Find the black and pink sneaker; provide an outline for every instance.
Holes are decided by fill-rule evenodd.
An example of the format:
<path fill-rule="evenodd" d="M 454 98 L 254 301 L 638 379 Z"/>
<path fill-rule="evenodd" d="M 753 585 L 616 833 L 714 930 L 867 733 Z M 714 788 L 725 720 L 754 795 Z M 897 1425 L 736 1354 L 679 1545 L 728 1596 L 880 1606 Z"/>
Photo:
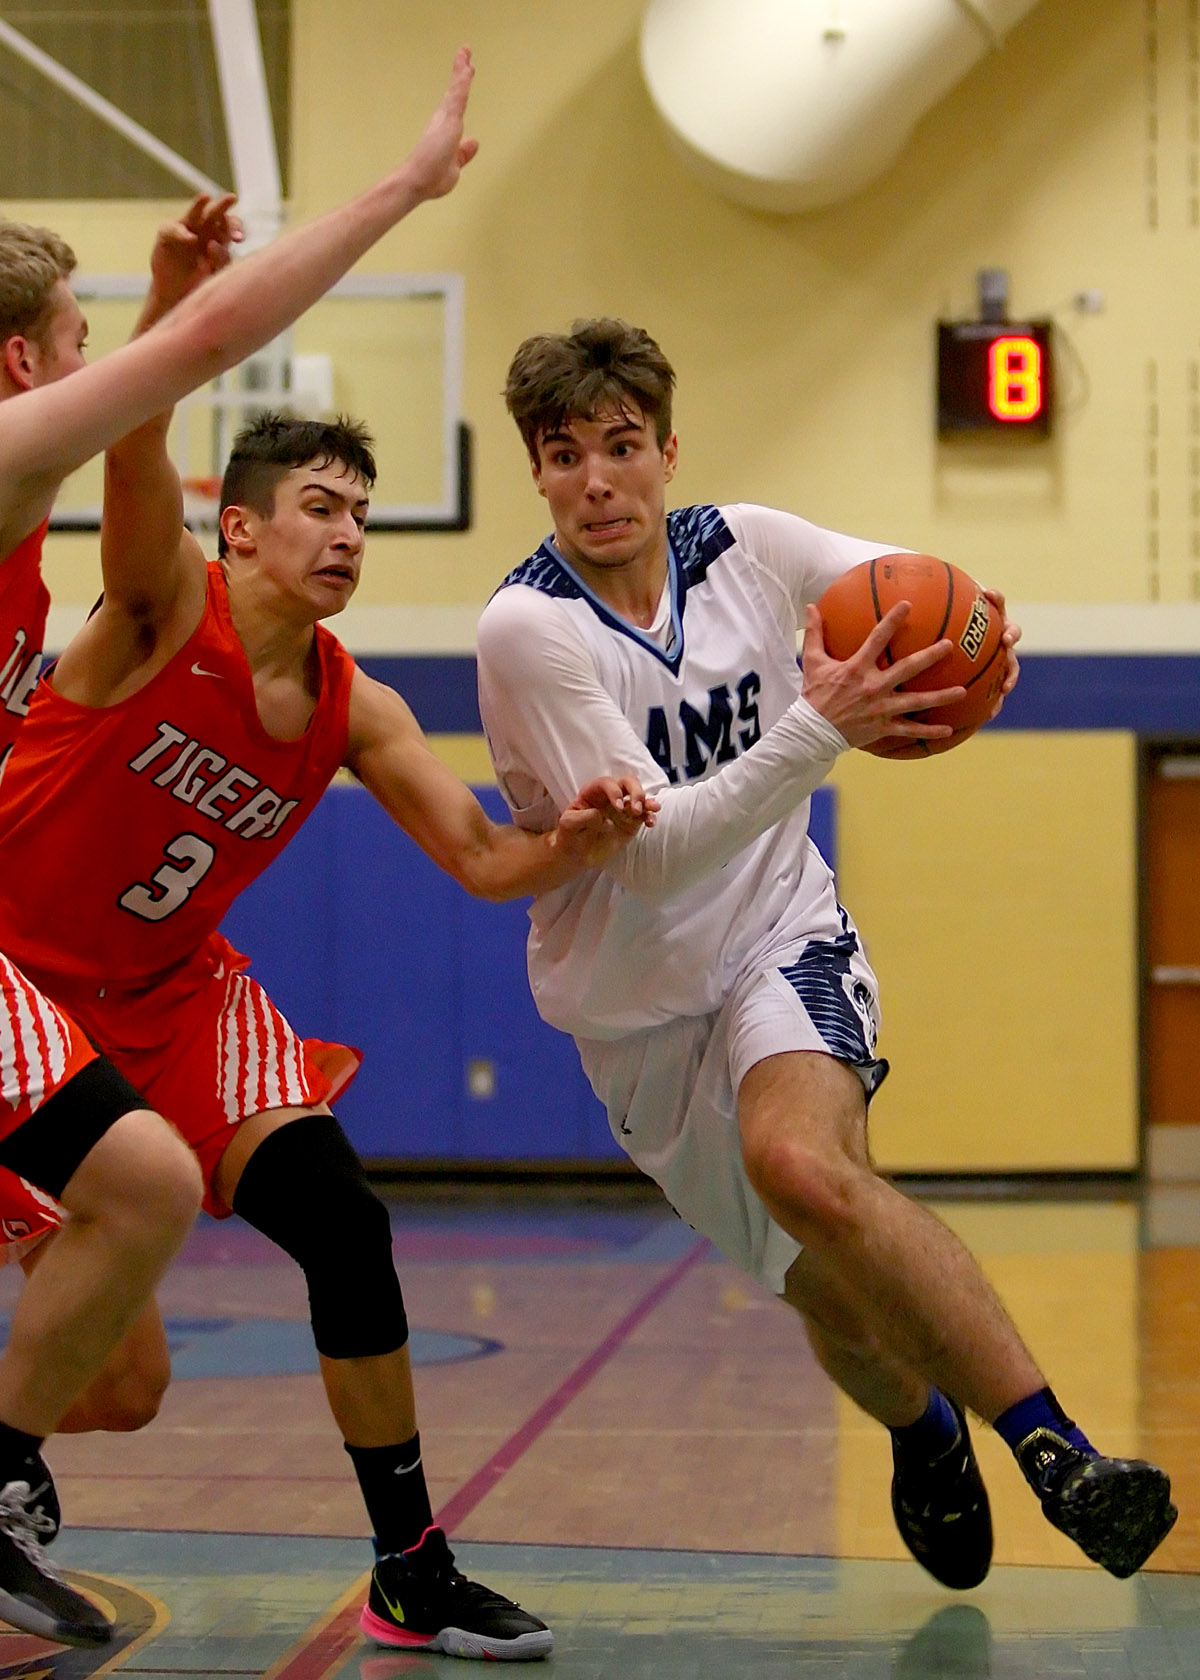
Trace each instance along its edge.
<path fill-rule="evenodd" d="M 401 1553 L 382 1555 L 373 1571 L 368 1601 L 360 1616 L 360 1628 L 374 1643 L 392 1648 L 429 1651 L 466 1658 L 518 1661 L 535 1660 L 549 1656 L 555 1642 L 551 1630 L 508 1598 L 464 1577 L 455 1567 L 453 1557 L 442 1529 L 431 1525 L 416 1545 Z"/>

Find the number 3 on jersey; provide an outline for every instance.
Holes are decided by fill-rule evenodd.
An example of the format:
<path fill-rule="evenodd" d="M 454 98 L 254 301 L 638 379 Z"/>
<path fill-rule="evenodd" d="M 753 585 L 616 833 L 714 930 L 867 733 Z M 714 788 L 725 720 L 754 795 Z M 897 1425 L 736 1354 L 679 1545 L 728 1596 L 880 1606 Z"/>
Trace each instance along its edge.
<path fill-rule="evenodd" d="M 152 876 L 150 885 L 139 882 L 130 886 L 118 901 L 121 907 L 149 921 L 156 922 L 165 919 L 182 905 L 210 868 L 216 856 L 215 847 L 194 834 L 185 833 L 170 841 L 164 849 L 168 858 L 180 861 L 163 863 Z"/>

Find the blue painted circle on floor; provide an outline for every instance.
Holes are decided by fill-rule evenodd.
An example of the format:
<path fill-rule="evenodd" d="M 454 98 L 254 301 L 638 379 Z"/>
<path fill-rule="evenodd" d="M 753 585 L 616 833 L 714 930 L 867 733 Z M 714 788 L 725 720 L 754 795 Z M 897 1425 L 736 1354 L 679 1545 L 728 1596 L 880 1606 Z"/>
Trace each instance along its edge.
<path fill-rule="evenodd" d="M 173 1380 L 317 1374 L 320 1369 L 308 1322 L 268 1318 L 252 1319 L 167 1317 L 165 1323 L 171 1355 Z M 498 1352 L 503 1344 L 487 1337 L 415 1328 L 410 1333 L 410 1353 L 414 1367 L 473 1360 Z M 6 1340 L 10 1321 L 0 1317 L 0 1337 Z"/>
<path fill-rule="evenodd" d="M 318 1373 L 319 1367 L 309 1323 L 277 1319 L 193 1319 L 172 1317 L 165 1319 L 174 1379 L 250 1377 Z M 434 1330 L 413 1329 L 410 1334 L 410 1352 L 413 1366 L 425 1366 L 477 1359 L 498 1351 L 502 1344 L 489 1338 Z"/>

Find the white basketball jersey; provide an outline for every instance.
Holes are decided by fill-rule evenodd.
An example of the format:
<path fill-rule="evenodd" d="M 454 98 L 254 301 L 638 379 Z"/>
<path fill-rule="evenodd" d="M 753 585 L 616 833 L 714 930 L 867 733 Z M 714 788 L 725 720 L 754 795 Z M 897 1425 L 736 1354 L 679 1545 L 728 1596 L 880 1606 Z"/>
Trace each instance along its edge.
<path fill-rule="evenodd" d="M 787 513 L 739 504 L 685 508 L 668 515 L 669 576 L 656 623 L 645 632 L 611 611 L 548 542 L 507 578 L 481 617 L 478 646 L 481 711 L 499 783 L 518 823 L 533 829 L 550 827 L 581 785 L 595 776 L 633 772 L 667 804 L 673 790 L 717 775 L 749 750 L 802 692 L 795 642 L 803 608 L 851 565 L 893 549 L 833 534 Z M 531 911 L 529 974 L 538 1009 L 551 1024 L 582 1037 L 612 1038 L 718 1008 L 741 973 L 813 921 L 827 921 L 833 901 L 830 872 L 807 837 L 807 799 L 712 873 L 676 892 L 634 893 L 620 881 L 620 860 L 536 901 Z M 656 844 L 657 831 L 647 831 L 632 846 Z"/>

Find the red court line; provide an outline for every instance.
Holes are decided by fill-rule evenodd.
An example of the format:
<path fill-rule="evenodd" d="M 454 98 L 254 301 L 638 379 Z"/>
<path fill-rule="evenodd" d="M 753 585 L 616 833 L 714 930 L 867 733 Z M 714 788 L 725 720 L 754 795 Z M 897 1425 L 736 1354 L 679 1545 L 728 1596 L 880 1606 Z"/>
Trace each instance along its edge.
<path fill-rule="evenodd" d="M 497 1451 L 438 1511 L 436 1519 L 448 1533 L 453 1533 L 587 1383 L 711 1247 L 707 1239 L 701 1238 L 654 1286 L 570 1374 L 559 1387 Z"/>
<path fill-rule="evenodd" d="M 710 1249 L 709 1240 L 701 1238 L 641 1299 L 583 1361 L 566 1378 L 558 1388 L 436 1514 L 436 1520 L 450 1533 L 463 1522 L 647 1317 Z M 325 1680 L 356 1638 L 365 1582 L 356 1585 L 292 1651 L 268 1670 L 263 1680 Z"/>
<path fill-rule="evenodd" d="M 359 1616 L 369 1577 L 363 1576 L 326 1611 L 314 1628 L 308 1630 L 291 1650 L 265 1671 L 262 1680 L 320 1680 L 337 1666 L 357 1637 Z"/>

